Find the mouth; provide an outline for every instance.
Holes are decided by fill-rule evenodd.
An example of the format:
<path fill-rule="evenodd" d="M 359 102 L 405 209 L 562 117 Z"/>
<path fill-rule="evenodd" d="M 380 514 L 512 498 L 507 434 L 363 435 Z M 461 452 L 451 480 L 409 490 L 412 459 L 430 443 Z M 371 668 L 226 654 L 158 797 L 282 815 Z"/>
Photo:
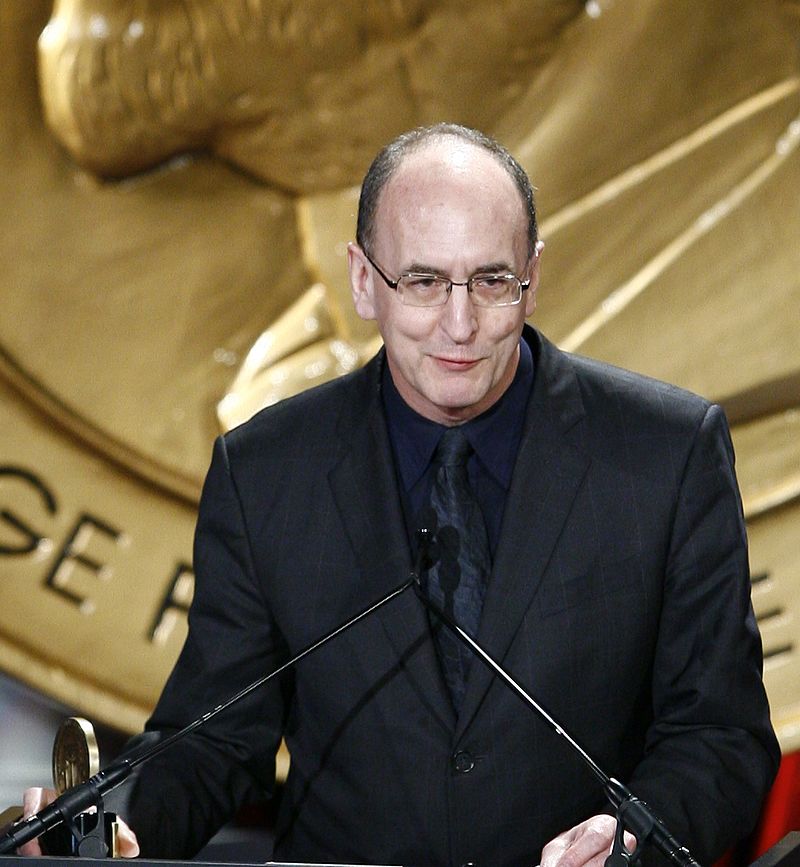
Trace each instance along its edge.
<path fill-rule="evenodd" d="M 453 358 L 445 356 L 432 356 L 435 362 L 440 366 L 446 370 L 457 371 L 463 371 L 470 370 L 480 362 L 480 359 L 473 359 Z"/>

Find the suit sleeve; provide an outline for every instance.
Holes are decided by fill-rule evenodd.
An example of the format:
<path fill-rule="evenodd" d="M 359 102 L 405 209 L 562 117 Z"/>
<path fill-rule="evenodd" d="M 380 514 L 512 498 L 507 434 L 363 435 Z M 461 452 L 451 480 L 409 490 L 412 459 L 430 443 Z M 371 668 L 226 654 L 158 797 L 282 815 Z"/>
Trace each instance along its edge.
<path fill-rule="evenodd" d="M 231 472 L 225 440 L 218 438 L 202 494 L 195 539 L 194 564 L 196 580 L 186 642 L 144 734 L 131 747 L 140 750 L 186 726 L 280 664 L 286 657 L 285 645 L 272 620 L 257 577 L 248 539 L 248 527 Z M 195 854 L 222 824 L 246 802 L 270 792 L 274 781 L 274 757 L 281 738 L 286 693 L 291 689 L 291 681 L 276 679 L 211 720 L 208 724 L 142 767 L 117 809 L 127 819 L 139 838 L 143 857 L 186 858 Z"/>
<path fill-rule="evenodd" d="M 744 519 L 733 464 L 733 450 L 724 416 L 719 406 L 710 406 L 702 420 L 681 479 L 669 547 L 658 642 L 653 671 L 652 700 L 654 721 L 648 730 L 645 755 L 629 782 L 633 792 L 651 804 L 680 841 L 688 845 L 697 859 L 707 864 L 721 855 L 727 841 L 739 839 L 755 825 L 762 802 L 776 772 L 780 753 L 769 719 L 769 709 L 762 682 L 762 655 L 760 638 L 750 602 L 750 583 Z"/>

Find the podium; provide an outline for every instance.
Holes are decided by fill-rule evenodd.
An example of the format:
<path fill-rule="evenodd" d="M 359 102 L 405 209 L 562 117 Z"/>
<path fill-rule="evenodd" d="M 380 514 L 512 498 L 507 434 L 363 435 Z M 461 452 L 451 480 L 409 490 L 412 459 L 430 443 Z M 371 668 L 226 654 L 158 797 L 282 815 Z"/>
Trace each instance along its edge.
<path fill-rule="evenodd" d="M 0 867 L 20 867 L 24 863 L 28 863 L 32 867 L 98 867 L 109 864 L 112 860 L 120 867 L 124 863 L 130 863 L 131 867 L 364 867 L 364 865 L 352 865 L 344 863 L 310 864 L 299 862 L 242 862 L 234 864 L 230 862 L 198 861 L 179 861 L 138 859 L 98 859 L 44 856 L 33 859 L 24 859 L 19 856 L 0 855 Z M 800 831 L 793 831 L 777 843 L 750 865 L 750 867 L 800 867 Z M 412 865 L 368 865 L 368 867 L 412 867 Z"/>
<path fill-rule="evenodd" d="M 229 862 L 153 860 L 139 858 L 131 859 L 98 859 L 67 857 L 55 857 L 45 856 L 28 859 L 17 856 L 2 855 L 0 859 L 0 867 L 20 867 L 25 864 L 35 867 L 100 867 L 106 865 L 115 864 L 119 867 L 128 864 L 132 867 L 365 867 L 365 865 L 353 865 L 341 863 L 322 864 L 317 862 L 310 864 L 299 862 L 261 862 L 233 864 Z M 367 865 L 367 867 L 403 867 L 403 865 Z"/>

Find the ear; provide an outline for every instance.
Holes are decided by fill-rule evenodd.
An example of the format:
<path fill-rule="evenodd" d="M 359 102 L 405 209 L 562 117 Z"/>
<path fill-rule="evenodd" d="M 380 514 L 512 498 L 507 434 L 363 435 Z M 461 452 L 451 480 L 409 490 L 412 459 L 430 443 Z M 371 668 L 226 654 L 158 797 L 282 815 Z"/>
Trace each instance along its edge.
<path fill-rule="evenodd" d="M 352 296 L 355 309 L 359 317 L 367 321 L 376 319 L 373 294 L 374 290 L 372 269 L 364 253 L 356 243 L 350 242 L 347 247 L 347 257 Z"/>
<path fill-rule="evenodd" d="M 532 315 L 536 308 L 536 295 L 538 287 L 540 274 L 540 263 L 541 257 L 544 247 L 544 242 L 538 239 L 535 249 L 529 271 L 530 277 L 530 284 L 526 294 L 525 304 L 526 306 L 525 314 L 527 318 Z"/>

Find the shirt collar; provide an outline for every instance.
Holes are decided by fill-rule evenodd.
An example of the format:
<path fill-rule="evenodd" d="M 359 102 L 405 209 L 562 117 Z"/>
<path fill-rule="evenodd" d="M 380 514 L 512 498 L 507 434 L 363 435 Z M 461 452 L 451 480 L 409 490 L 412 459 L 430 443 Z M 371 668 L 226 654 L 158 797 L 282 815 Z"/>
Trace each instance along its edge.
<path fill-rule="evenodd" d="M 463 424 L 462 429 L 483 466 L 504 489 L 508 490 L 522 433 L 527 402 L 532 389 L 534 374 L 534 364 L 530 348 L 525 340 L 520 340 L 520 357 L 513 381 L 497 402 L 479 416 Z M 402 485 L 407 492 L 418 482 L 430 464 L 433 454 L 446 427 L 421 416 L 405 403 L 394 384 L 387 363 L 383 367 L 382 386 L 383 401 L 390 436 Z"/>

